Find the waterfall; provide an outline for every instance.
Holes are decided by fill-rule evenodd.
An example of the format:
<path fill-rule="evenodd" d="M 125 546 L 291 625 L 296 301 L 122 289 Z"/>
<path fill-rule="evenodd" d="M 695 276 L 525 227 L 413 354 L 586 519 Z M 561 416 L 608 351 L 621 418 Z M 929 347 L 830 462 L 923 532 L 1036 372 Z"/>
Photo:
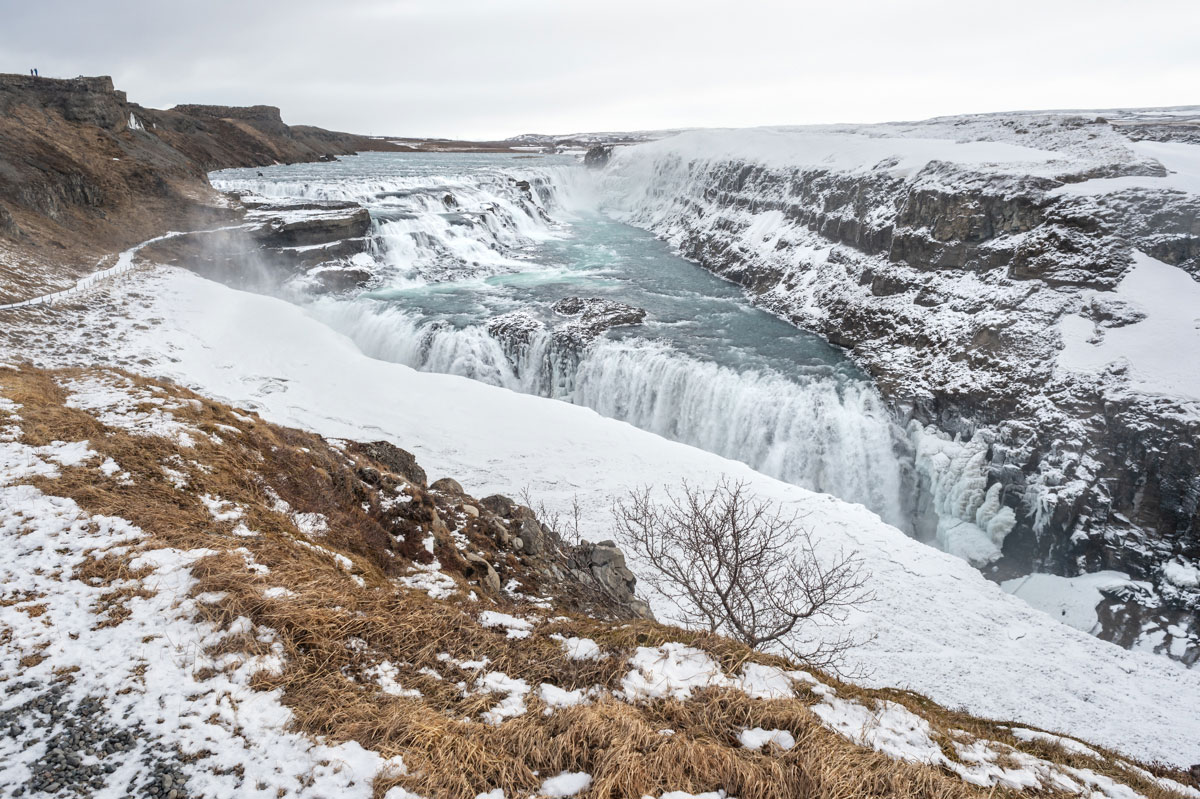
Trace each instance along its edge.
<path fill-rule="evenodd" d="M 799 380 L 759 371 L 739 371 L 687 355 L 661 343 L 638 338 L 620 340 L 600 339 L 579 350 L 558 344 L 551 333 L 537 330 L 524 341 L 497 340 L 481 325 L 454 326 L 442 321 L 423 321 L 420 316 L 385 304 L 326 302 L 312 306 L 317 318 L 351 337 L 367 355 L 427 371 L 454 374 L 514 390 L 575 403 L 665 437 L 735 459 L 773 477 L 867 506 L 903 530 L 909 526 L 903 506 L 901 467 L 894 449 L 896 432 L 891 415 L 873 387 L 862 381 L 839 378 L 821 369 Z"/>
<path fill-rule="evenodd" d="M 523 181 L 497 169 L 470 175 L 427 175 L 384 177 L 324 176 L 301 180 L 238 176 L 251 170 L 230 170 L 212 175 L 212 185 L 222 190 L 242 193 L 257 201 L 292 203 L 299 201 L 354 202 L 367 206 L 374 220 L 370 248 L 379 276 L 392 287 L 518 271 L 524 266 L 521 252 L 536 244 L 563 235 L 562 226 L 548 215 L 546 205 L 556 202 L 548 171 Z"/>
<path fill-rule="evenodd" d="M 928 428 L 901 429 L 872 383 L 829 346 L 756 321 L 739 325 L 728 318 L 755 314 L 738 290 L 668 254 L 711 235 L 721 256 L 795 270 L 798 291 L 813 295 L 797 309 L 818 314 L 816 294 L 842 266 L 828 258 L 827 246 L 780 211 L 740 204 L 724 209 L 717 200 L 712 169 L 736 184 L 747 171 L 735 164 L 706 163 L 673 156 L 649 157 L 643 147 L 620 151 L 606 171 L 586 170 L 564 157 L 524 160 L 495 156 L 370 153 L 329 164 L 301 164 L 213 173 L 213 186 L 276 203 L 351 201 L 366 205 L 374 221 L 366 262 L 374 277 L 367 295 L 303 299 L 315 316 L 352 338 L 367 355 L 427 371 L 459 375 L 511 390 L 580 404 L 657 434 L 735 459 L 776 478 L 867 506 L 895 526 L 980 566 L 997 560 L 1016 519 L 988 478 L 987 436 L 954 441 Z M 591 292 L 634 305 L 646 300 L 647 322 L 634 331 L 613 331 L 587 342 L 560 339 L 550 305 L 568 296 L 593 296 Z M 788 182 L 770 180 L 754 188 L 758 199 L 778 199 Z M 638 235 L 654 243 L 655 250 L 631 243 Z"/>
<path fill-rule="evenodd" d="M 892 524 L 906 526 L 900 504 L 901 484 L 890 415 L 871 386 L 857 381 L 840 381 L 824 374 L 792 381 L 773 374 L 732 369 L 691 358 L 652 343 L 602 341 L 584 355 L 579 364 L 570 400 L 652 432 L 740 461 L 782 480 L 868 506 Z"/>
<path fill-rule="evenodd" d="M 367 355 L 422 370 L 462 376 L 512 390 L 579 404 L 665 437 L 738 460 L 779 479 L 865 505 L 901 529 L 910 529 L 905 470 L 896 448 L 905 439 L 870 381 L 831 366 L 826 356 L 789 355 L 786 375 L 761 363 L 746 364 L 678 337 L 657 337 L 652 326 L 627 336 L 605 336 L 582 342 L 558 337 L 544 307 L 528 307 L 546 300 L 533 289 L 540 281 L 579 288 L 597 259 L 596 274 L 606 275 L 606 242 L 593 242 L 588 252 L 559 252 L 547 262 L 545 245 L 580 243 L 573 227 L 603 204 L 606 181 L 576 166 L 541 163 L 500 168 L 494 162 L 454 161 L 463 171 L 447 173 L 447 160 L 382 159 L 370 156 L 329 165 L 297 165 L 275 169 L 268 179 L 246 169 L 214 175 L 214 186 L 280 202 L 353 201 L 366 205 L 374 218 L 370 250 L 377 278 L 373 290 L 359 298 L 325 297 L 308 302 L 313 315 L 352 338 Z M 620 286 L 620 280 L 653 280 L 656 261 L 606 283 Z M 529 323 L 496 327 L 497 318 L 515 314 Z M 698 303 L 712 287 L 696 287 Z"/>

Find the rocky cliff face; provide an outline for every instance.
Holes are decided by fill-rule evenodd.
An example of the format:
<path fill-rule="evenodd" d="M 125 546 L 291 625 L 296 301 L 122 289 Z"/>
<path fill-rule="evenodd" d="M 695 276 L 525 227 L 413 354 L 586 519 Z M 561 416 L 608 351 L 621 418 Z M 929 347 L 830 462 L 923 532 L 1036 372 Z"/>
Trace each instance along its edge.
<path fill-rule="evenodd" d="M 362 149 L 388 146 L 364 137 L 284 124 L 276 107 L 259 106 L 243 109 L 218 106 L 180 106 L 167 111 L 148 109 L 133 103 L 105 77 L 64 80 L 0 74 L 0 257 L 0 303 L 63 288 L 95 268 L 99 258 L 170 229 L 200 228 L 237 218 L 242 210 L 211 189 L 205 174 L 218 168 L 325 159 Z"/>
<path fill-rule="evenodd" d="M 384 502 L 384 513 L 392 519 L 392 525 L 430 531 L 436 541 L 456 542 L 440 556 L 444 567 L 456 572 L 486 595 L 502 596 L 513 593 L 516 582 L 535 595 L 551 597 L 562 606 L 616 618 L 653 618 L 648 605 L 635 596 L 636 577 L 625 566 L 624 555 L 614 542 L 568 542 L 555 527 L 556 520 L 539 517 L 539 513 L 499 493 L 479 499 L 470 496 L 456 480 L 444 477 L 427 485 L 427 476 L 412 454 L 385 441 L 348 444 L 348 453 L 369 462 L 359 464 L 354 474 L 364 485 L 376 488 L 384 498 L 411 490 L 414 502 Z M 423 561 L 431 560 L 425 544 L 414 537 L 409 548 L 411 556 Z M 468 530 L 475 535 L 471 546 L 462 545 Z"/>
<path fill-rule="evenodd" d="M 236 107 L 207 105 L 179 105 L 167 111 L 138 110 L 163 139 L 201 165 L 206 172 L 229 167 L 242 167 L 332 159 L 338 155 L 352 154 L 360 150 L 388 148 L 387 142 L 306 126 L 290 126 L 283 122 L 279 108 L 271 106 Z"/>
<path fill-rule="evenodd" d="M 94 267 L 101 254 L 161 232 L 165 217 L 218 217 L 221 211 L 206 187 L 202 169 L 152 135 L 131 127 L 132 111 L 123 92 L 115 91 L 109 78 L 62 80 L 0 75 L 0 213 L 0 247 L 7 256 L 0 270 L 0 292 L 12 298 L 26 296 L 71 280 Z"/>
<path fill-rule="evenodd" d="M 1198 123 L 1169 125 L 1173 142 L 1163 146 L 1157 122 L 1046 115 L 958 118 L 908 126 L 760 133 L 757 140 L 671 140 L 618 153 L 607 173 L 620 215 L 667 238 L 686 256 L 745 286 L 762 306 L 845 347 L 873 374 L 901 417 L 911 421 L 921 509 L 941 511 L 940 524 L 927 511 L 914 527 L 1002 579 L 1036 570 L 1068 575 L 1105 569 L 1123 570 L 1141 581 L 1107 600 L 1118 608 L 1102 634 L 1126 644 L 1141 642 L 1189 662 L 1200 658 L 1197 585 L 1171 579 L 1173 563 L 1191 571 L 1200 557 L 1200 400 L 1185 393 L 1147 391 L 1127 363 L 1089 372 L 1063 368 L 1065 318 L 1091 328 L 1089 343 L 1145 319 L 1146 312 L 1123 287 L 1142 257 L 1200 279 L 1200 197 L 1175 170 L 1181 131 L 1200 131 Z M 847 151 L 867 154 L 847 163 Z"/>

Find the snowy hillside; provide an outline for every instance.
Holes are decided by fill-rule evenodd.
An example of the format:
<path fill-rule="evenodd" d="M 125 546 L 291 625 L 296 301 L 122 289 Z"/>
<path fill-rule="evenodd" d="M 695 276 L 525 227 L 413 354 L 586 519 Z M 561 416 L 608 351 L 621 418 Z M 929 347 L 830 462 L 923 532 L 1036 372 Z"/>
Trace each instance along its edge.
<path fill-rule="evenodd" d="M 565 510 L 576 497 L 584 510 L 583 529 L 588 537 L 609 538 L 608 506 L 613 498 L 638 485 L 713 480 L 724 474 L 746 479 L 758 493 L 797 508 L 830 549 L 856 549 L 865 560 L 878 599 L 852 618 L 850 632 L 868 643 L 853 651 L 850 666 L 862 669 L 868 685 L 908 688 L 975 713 L 1077 734 L 1131 755 L 1188 763 L 1200 758 L 1200 705 L 1200 672 L 1149 654 L 1126 651 L 1064 625 L 1008 595 L 963 561 L 919 543 L 864 509 L 767 478 L 737 463 L 665 440 L 575 406 L 509 392 L 464 379 L 423 373 L 366 358 L 347 340 L 283 301 L 235 291 L 176 270 L 142 276 L 109 289 L 107 297 L 72 318 L 77 329 L 43 328 L 46 343 L 31 344 L 28 354 L 50 365 L 103 360 L 176 379 L 212 395 L 257 410 L 272 421 L 300 426 L 330 437 L 391 440 L 412 448 L 433 476 L 453 475 L 477 495 L 524 486 L 553 508 Z M 91 332 L 111 324 L 116 326 L 100 338 Z"/>
<path fill-rule="evenodd" d="M 452 481 L 428 479 L 410 455 L 384 442 L 356 443 L 285 429 L 168 384 L 100 368 L 50 372 L 0 364 L 0 520 L 2 593 L 0 787 L 5 796 L 310 797 L 555 797 L 559 796 L 766 797 L 811 788 L 826 793 L 975 797 L 1006 791 L 1115 799 L 1200 797 L 1179 770 L 1143 766 L 1076 740 L 1020 725 L 988 723 L 903 691 L 874 692 L 713 636 L 667 627 L 597 602 L 575 557 L 543 527 L 543 551 L 513 550 L 509 528 L 528 535 L 540 522 L 503 495 L 476 499 Z"/>

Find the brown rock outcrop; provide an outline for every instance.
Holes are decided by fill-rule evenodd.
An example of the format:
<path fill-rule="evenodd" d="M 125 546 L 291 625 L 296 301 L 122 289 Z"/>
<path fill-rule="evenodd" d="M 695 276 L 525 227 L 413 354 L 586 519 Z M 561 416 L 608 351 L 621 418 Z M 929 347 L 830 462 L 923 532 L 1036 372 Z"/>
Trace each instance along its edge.
<path fill-rule="evenodd" d="M 62 79 L 0 74 L 0 246 L 10 256 L 0 263 L 0 302 L 17 300 L 63 288 L 94 269 L 99 258 L 169 230 L 209 227 L 238 216 L 242 210 L 212 189 L 206 177 L 209 170 L 321 159 L 368 148 L 390 149 L 388 142 L 304 126 L 288 127 L 275 107 L 179 106 L 170 110 L 149 109 L 130 102 L 108 77 Z M 363 214 L 348 221 L 361 230 Z"/>

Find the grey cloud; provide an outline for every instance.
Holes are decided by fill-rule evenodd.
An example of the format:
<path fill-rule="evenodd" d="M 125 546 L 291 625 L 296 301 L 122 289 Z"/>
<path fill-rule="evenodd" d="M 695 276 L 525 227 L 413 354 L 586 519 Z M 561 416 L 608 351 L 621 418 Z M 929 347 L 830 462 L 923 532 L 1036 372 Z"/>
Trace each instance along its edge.
<path fill-rule="evenodd" d="M 963 112 L 1032 108 L 1200 103 L 1200 3 L 1154 0 L 1136 4 L 1115 0 L 1012 0 L 1003 4 L 940 0 L 831 2 L 613 0 L 600 4 L 539 0 L 288 2 L 15 2 L 2 0 L 0 69 L 21 72 L 35 65 L 46 75 L 109 74 L 140 103 L 160 107 L 182 102 L 270 103 L 282 106 L 287 121 L 374 133 L 488 137 L 522 132 L 887 120 Z"/>

